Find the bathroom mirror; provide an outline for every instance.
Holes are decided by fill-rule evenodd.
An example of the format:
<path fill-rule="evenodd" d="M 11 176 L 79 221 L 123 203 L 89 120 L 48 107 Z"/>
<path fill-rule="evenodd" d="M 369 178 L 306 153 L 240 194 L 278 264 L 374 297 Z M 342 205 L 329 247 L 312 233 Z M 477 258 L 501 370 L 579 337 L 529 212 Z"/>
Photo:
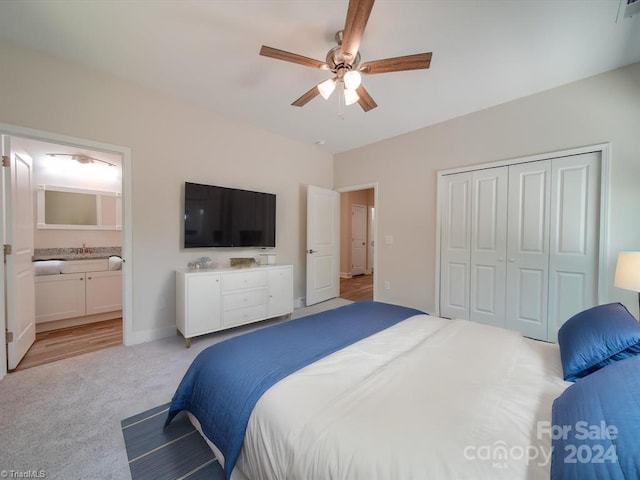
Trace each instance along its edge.
<path fill-rule="evenodd" d="M 95 230 L 118 230 L 122 229 L 121 214 L 121 194 L 117 192 L 98 191 L 45 185 L 39 185 L 37 193 L 37 229 L 72 229 Z"/>

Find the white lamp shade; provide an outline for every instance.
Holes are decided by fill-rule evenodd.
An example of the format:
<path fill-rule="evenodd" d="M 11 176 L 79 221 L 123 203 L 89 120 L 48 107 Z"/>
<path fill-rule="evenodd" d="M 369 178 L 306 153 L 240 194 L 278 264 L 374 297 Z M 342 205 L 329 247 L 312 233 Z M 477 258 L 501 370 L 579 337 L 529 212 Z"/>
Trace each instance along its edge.
<path fill-rule="evenodd" d="M 629 290 L 640 292 L 640 252 L 620 252 L 618 257 L 615 275 L 614 285 L 617 287 Z"/>
<path fill-rule="evenodd" d="M 326 100 L 328 99 L 334 90 L 336 86 L 336 82 L 335 79 L 329 79 L 319 84 L 317 87 L 322 97 Z"/>
<path fill-rule="evenodd" d="M 361 82 L 361 75 L 359 71 L 351 70 L 344 74 L 343 79 L 344 84 L 346 89 L 355 90 L 360 86 Z"/>
<path fill-rule="evenodd" d="M 355 90 L 344 88 L 344 93 L 345 105 L 350 105 L 358 101 L 359 97 Z"/>

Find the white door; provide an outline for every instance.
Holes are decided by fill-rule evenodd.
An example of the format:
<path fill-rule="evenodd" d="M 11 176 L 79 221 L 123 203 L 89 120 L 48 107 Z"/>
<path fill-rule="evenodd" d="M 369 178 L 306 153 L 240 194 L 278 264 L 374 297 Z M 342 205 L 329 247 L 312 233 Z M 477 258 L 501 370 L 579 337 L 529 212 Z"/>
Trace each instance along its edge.
<path fill-rule="evenodd" d="M 442 210 L 441 215 L 441 259 L 440 316 L 454 318 L 469 319 L 470 253 L 471 203 L 471 187 L 472 173 L 462 173 L 442 177 L 440 190 Z"/>
<path fill-rule="evenodd" d="M 550 177 L 551 173 L 551 160 L 547 160 L 509 166 L 508 209 L 507 272 L 507 295 L 506 324 L 507 328 L 519 331 L 524 335 L 533 338 L 546 340 L 547 336 L 549 252 Z"/>
<path fill-rule="evenodd" d="M 339 213 L 340 197 L 338 192 L 309 185 L 307 195 L 307 219 L 306 306 L 312 305 L 339 296 L 339 226 L 340 218 Z"/>
<path fill-rule="evenodd" d="M 287 314 L 293 311 L 293 266 L 285 266 L 280 268 L 273 268 L 268 271 L 269 301 L 268 308 L 268 315 L 271 317 L 279 315 Z"/>
<path fill-rule="evenodd" d="M 31 186 L 32 172 L 32 160 L 27 154 L 11 148 L 9 136 L 2 136 L 2 156 L 9 159 L 9 165 L 3 168 L 4 244 L 10 245 L 11 253 L 5 256 L 5 292 L 7 343 L 7 361 L 9 370 L 14 369 L 26 353 L 35 340 L 35 298 L 34 271 L 32 262 L 33 250 L 33 195 Z"/>
<path fill-rule="evenodd" d="M 108 271 L 86 272 L 86 315 L 117 311 L 122 309 L 122 270 L 116 271 Z"/>
<path fill-rule="evenodd" d="M 185 331 L 183 331 L 186 337 L 196 336 L 205 333 L 222 328 L 221 307 L 221 274 L 207 272 L 202 274 L 187 275 L 184 294 L 186 298 Z"/>
<path fill-rule="evenodd" d="M 375 206 L 368 206 L 368 223 L 367 221 L 368 229 L 367 258 L 367 274 L 373 274 L 374 268 L 375 230 L 374 226 L 375 218 Z"/>
<path fill-rule="evenodd" d="M 557 332 L 562 323 L 575 314 L 597 304 L 599 239 L 598 235 L 600 168 L 600 152 L 584 154 L 552 160 L 551 183 L 552 187 L 551 204 L 549 287 L 548 341 L 557 341 Z"/>
<path fill-rule="evenodd" d="M 352 206 L 351 239 L 351 253 L 352 265 L 351 272 L 352 276 L 365 274 L 366 270 L 367 246 L 367 206 L 354 204 Z"/>
<path fill-rule="evenodd" d="M 501 167 L 474 171 L 472 182 L 472 209 L 470 283 L 470 320 L 501 327 L 506 325 L 505 313 L 507 218 L 508 167 Z"/>
<path fill-rule="evenodd" d="M 86 314 L 86 300 L 85 279 L 86 273 L 74 273 L 54 275 L 46 275 L 35 277 L 36 302 L 35 306 L 36 324 L 87 315 Z"/>

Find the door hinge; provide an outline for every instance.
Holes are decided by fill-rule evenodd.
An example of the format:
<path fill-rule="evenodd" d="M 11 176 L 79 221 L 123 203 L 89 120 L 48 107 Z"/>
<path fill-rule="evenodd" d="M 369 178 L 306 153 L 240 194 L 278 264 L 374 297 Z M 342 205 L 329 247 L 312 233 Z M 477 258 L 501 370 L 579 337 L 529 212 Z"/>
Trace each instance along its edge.
<path fill-rule="evenodd" d="M 10 165 L 10 157 L 6 155 L 2 155 L 2 166 L 5 167 L 9 167 Z"/>
<path fill-rule="evenodd" d="M 4 255 L 6 256 L 11 254 L 12 252 L 12 248 L 11 244 L 4 244 L 3 247 Z"/>
<path fill-rule="evenodd" d="M 6 331 L 6 343 L 12 343 L 14 340 L 13 332 L 9 331 Z"/>

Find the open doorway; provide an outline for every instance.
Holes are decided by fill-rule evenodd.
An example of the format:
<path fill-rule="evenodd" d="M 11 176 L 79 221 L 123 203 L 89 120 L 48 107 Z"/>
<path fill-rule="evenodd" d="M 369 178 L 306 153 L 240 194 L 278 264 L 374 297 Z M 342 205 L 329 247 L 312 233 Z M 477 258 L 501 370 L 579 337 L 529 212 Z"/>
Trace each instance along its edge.
<path fill-rule="evenodd" d="M 123 290 L 123 203 L 124 151 L 110 151 L 92 142 L 56 142 L 54 134 L 20 135 L 8 130 L 10 143 L 31 159 L 32 241 L 34 308 L 28 309 L 35 313 L 36 340 L 17 366 L 9 364 L 9 370 L 17 370 L 100 349 L 122 344 L 124 339 Z M 12 282 L 11 274 L 5 276 L 7 285 Z M 5 320 L 8 328 L 12 320 L 8 314 Z"/>
<path fill-rule="evenodd" d="M 341 191 L 340 212 L 341 223 L 340 256 L 340 297 L 353 301 L 374 299 L 375 245 L 375 187 L 370 187 Z"/>

